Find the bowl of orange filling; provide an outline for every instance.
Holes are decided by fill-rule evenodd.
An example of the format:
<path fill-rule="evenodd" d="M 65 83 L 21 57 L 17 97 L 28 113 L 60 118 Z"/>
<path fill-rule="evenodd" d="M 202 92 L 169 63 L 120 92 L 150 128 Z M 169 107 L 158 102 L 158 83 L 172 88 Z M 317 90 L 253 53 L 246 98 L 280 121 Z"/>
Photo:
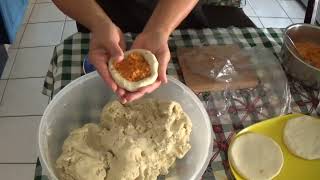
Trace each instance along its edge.
<path fill-rule="evenodd" d="M 283 61 L 284 68 L 288 74 L 289 74 L 294 78 L 301 81 L 303 84 L 316 89 L 320 89 L 320 27 L 308 24 L 293 24 L 286 29 L 284 33 L 285 33 L 281 53 L 281 57 Z M 293 48 L 290 44 L 289 36 L 293 42 L 296 48 L 296 51 L 291 48 Z"/>
<path fill-rule="evenodd" d="M 110 73 L 115 82 L 121 87 L 131 92 L 139 89 L 139 88 L 147 86 L 153 84 L 156 80 L 158 76 L 158 62 L 154 54 L 147 50 L 141 49 L 133 49 L 135 50 L 126 51 L 124 54 L 124 59 L 119 62 L 115 61 L 114 59 L 110 59 L 108 64 Z"/>

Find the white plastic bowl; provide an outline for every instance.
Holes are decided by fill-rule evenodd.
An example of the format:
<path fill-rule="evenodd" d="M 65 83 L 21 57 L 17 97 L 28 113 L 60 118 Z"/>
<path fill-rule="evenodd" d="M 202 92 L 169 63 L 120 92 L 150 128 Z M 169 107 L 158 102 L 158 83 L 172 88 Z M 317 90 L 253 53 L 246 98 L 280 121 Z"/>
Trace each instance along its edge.
<path fill-rule="evenodd" d="M 115 98 L 114 94 L 104 83 L 95 71 L 79 78 L 68 85 L 55 96 L 46 109 L 40 123 L 39 132 L 39 140 L 40 158 L 43 169 L 43 174 L 52 179 L 57 179 L 55 172 L 55 162 L 61 152 L 62 145 L 71 130 L 78 128 L 89 122 L 98 122 L 102 107 L 109 101 Z M 171 169 L 167 176 L 173 177 L 174 179 L 189 180 L 193 180 L 200 179 L 208 164 L 212 154 L 212 130 L 209 118 L 202 104 L 192 91 L 180 82 L 169 76 L 169 82 L 158 89 L 154 92 L 146 96 L 147 97 L 177 101 L 181 104 L 184 110 L 191 118 L 193 125 L 190 143 L 192 148 L 183 159 L 177 160 L 176 167 Z"/>

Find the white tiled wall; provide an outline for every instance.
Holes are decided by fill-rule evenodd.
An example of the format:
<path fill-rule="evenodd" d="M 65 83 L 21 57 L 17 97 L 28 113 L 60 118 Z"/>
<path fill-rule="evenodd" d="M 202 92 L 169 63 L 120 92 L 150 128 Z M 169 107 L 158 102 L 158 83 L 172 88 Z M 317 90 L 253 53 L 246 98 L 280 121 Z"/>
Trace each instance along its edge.
<path fill-rule="evenodd" d="M 0 145 L 1 149 L 0 158 L 0 162 L 5 163 L 36 163 L 37 153 L 37 131 L 41 116 L 27 116 L 25 117 L 0 117 L 1 124 L 0 129 Z M 1 175 L 1 179 L 3 178 Z M 23 179 L 25 178 L 20 178 Z"/>
<path fill-rule="evenodd" d="M 29 0 L 30 3 L 26 12 L 23 24 L 18 32 L 16 41 L 9 49 L 9 58 L 0 81 L 0 179 L 11 180 L 33 180 L 35 164 L 37 155 L 37 128 L 44 110 L 48 102 L 48 97 L 41 94 L 44 78 L 53 52 L 54 46 L 70 35 L 76 32 L 76 27 L 75 22 L 71 18 L 67 17 L 53 4 L 51 0 Z M 268 27 L 279 27 L 283 28 L 292 23 L 303 22 L 304 14 L 304 9 L 295 0 L 247 0 L 247 4 L 244 7 L 244 11 L 259 28 Z"/>
<path fill-rule="evenodd" d="M 44 110 L 48 103 L 49 98 L 41 94 L 43 84 L 55 45 L 59 43 L 66 37 L 76 32 L 75 22 L 71 19 L 66 17 L 50 0 L 29 0 L 29 5 L 26 11 L 24 20 L 15 42 L 9 46 L 8 53 L 9 57 L 0 81 L 0 180 L 31 180 L 34 178 L 35 166 L 38 154 L 37 143 L 37 130 Z"/>
<path fill-rule="evenodd" d="M 29 20 L 29 23 L 49 22 L 54 21 L 64 21 L 66 17 L 53 3 L 41 3 L 33 5 L 33 8 L 31 16 Z"/>
<path fill-rule="evenodd" d="M 35 164 L 0 164 L 0 171 L 1 179 L 8 180 L 28 180 L 33 179 L 34 174 Z"/>
<path fill-rule="evenodd" d="M 243 9 L 244 11 L 256 25 L 258 27 L 263 27 L 267 28 L 272 27 L 284 28 L 293 23 L 302 23 L 304 20 L 305 12 L 305 8 L 296 0 L 246 0 L 246 4 Z"/>
<path fill-rule="evenodd" d="M 62 22 L 53 22 L 43 23 L 27 24 L 27 25 L 20 43 L 19 47 L 23 48 L 26 47 L 31 47 L 48 46 L 52 46 L 58 44 L 61 40 L 61 38 L 65 22 L 61 21 Z"/>

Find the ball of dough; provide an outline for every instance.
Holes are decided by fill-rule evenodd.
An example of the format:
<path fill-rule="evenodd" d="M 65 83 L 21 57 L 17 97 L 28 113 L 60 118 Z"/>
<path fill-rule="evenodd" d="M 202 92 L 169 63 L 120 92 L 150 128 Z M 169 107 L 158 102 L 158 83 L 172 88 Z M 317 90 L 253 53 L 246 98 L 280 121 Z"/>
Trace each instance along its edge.
<path fill-rule="evenodd" d="M 73 130 L 65 141 L 62 149 L 62 153 L 56 163 L 56 167 L 60 180 L 135 180 L 139 179 L 144 180 L 156 180 L 159 175 L 165 175 L 169 173 L 169 168 L 173 166 L 175 161 L 184 157 L 191 147 L 189 141 L 192 128 L 192 124 L 190 119 L 177 102 L 152 99 L 143 99 L 124 105 L 117 101 L 113 101 L 107 104 L 103 109 L 101 115 L 101 120 L 99 125 L 91 123 L 85 125 L 81 128 Z"/>
<path fill-rule="evenodd" d="M 235 169 L 243 178 L 253 180 L 260 179 L 258 180 L 267 179 L 271 179 L 279 174 L 281 169 L 283 165 L 283 154 L 279 145 L 272 139 L 266 136 L 260 134 L 254 133 L 246 133 L 236 138 L 234 142 L 230 146 L 229 155 L 232 165 Z"/>
<path fill-rule="evenodd" d="M 89 123 L 78 129 L 73 130 L 68 137 L 64 142 L 62 149 L 62 153 L 59 157 L 56 162 L 56 169 L 60 180 L 97 180 L 105 180 L 107 175 L 106 170 L 107 166 L 104 162 L 106 161 L 106 156 L 102 153 L 97 150 L 99 142 L 99 137 L 98 133 L 102 130 L 97 124 Z"/>
<path fill-rule="evenodd" d="M 311 160 L 320 158 L 320 120 L 309 116 L 302 116 L 300 117 L 294 118 L 289 120 L 286 124 L 284 130 L 283 138 L 284 142 L 291 153 L 295 154 L 295 155 L 305 159 Z"/>
<path fill-rule="evenodd" d="M 141 79 L 135 80 L 128 79 L 126 78 L 116 69 L 114 59 L 110 59 L 108 64 L 110 73 L 116 84 L 125 89 L 131 92 L 133 92 L 142 87 L 144 87 L 153 84 L 156 80 L 158 76 L 158 67 L 159 65 L 157 60 L 154 54 L 151 52 L 147 50 L 141 49 L 132 49 L 134 50 L 126 51 L 124 54 L 124 60 L 122 61 L 126 61 L 126 59 L 130 54 L 135 53 L 141 55 L 148 64 L 150 67 L 150 75 Z M 131 75 L 136 75 L 134 74 L 138 72 L 133 71 Z"/>

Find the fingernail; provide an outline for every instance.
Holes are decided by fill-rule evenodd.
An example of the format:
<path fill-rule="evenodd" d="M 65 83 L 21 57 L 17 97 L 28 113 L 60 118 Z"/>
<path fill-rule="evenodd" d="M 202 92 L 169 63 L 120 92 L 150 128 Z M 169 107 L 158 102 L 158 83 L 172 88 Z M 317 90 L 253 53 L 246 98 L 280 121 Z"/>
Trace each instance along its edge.
<path fill-rule="evenodd" d="M 122 57 L 118 57 L 114 60 L 117 62 L 120 62 L 124 59 Z"/>
<path fill-rule="evenodd" d="M 127 103 L 127 100 L 125 99 L 121 99 L 121 103 L 123 104 Z"/>

